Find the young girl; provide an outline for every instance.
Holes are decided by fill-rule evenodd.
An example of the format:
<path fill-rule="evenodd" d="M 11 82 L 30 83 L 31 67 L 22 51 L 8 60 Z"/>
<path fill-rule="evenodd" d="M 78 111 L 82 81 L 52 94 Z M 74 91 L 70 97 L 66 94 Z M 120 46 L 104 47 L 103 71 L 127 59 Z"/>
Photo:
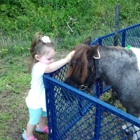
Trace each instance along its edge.
<path fill-rule="evenodd" d="M 61 67 L 69 62 L 74 53 L 74 51 L 70 52 L 65 58 L 54 62 L 55 52 L 55 45 L 53 44 L 48 36 L 43 36 L 39 33 L 37 33 L 34 38 L 31 44 L 30 51 L 32 59 L 31 76 L 32 80 L 31 81 L 31 88 L 26 99 L 26 103 L 29 111 L 29 122 L 27 123 L 27 127 L 25 132 L 22 134 L 22 138 L 25 140 L 38 140 L 34 137 L 33 132 L 35 127 L 36 133 L 37 132 L 46 134 L 50 132 L 48 132 L 48 127 L 46 124 L 46 110 L 45 95 L 45 91 L 43 83 L 43 77 L 42 77 L 44 73 L 49 73 L 55 71 Z"/>

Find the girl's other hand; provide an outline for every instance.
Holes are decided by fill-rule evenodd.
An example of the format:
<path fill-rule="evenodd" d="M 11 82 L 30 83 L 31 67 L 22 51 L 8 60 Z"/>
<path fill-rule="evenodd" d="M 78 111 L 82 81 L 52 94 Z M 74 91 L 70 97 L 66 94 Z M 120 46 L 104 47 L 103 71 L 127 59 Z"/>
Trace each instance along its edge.
<path fill-rule="evenodd" d="M 69 63 L 75 52 L 75 50 L 74 50 L 70 52 L 66 57 L 67 62 Z"/>

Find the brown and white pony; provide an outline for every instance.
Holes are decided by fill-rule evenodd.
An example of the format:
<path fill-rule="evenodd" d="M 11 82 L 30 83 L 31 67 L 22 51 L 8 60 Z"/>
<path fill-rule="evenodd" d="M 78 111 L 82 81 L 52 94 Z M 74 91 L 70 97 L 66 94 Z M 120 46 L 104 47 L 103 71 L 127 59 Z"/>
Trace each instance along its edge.
<path fill-rule="evenodd" d="M 91 39 L 90 38 L 87 40 L 82 44 L 77 45 L 75 48 L 76 51 L 69 64 L 66 80 L 65 82 L 70 85 L 83 90 L 90 87 L 96 80 L 98 77 L 107 83 L 112 86 L 112 88 L 116 91 L 116 95 L 119 100 L 124 107 L 126 108 L 127 112 L 136 117 L 140 119 L 140 49 L 131 47 L 132 48 L 128 49 L 118 46 L 117 47 L 111 46 L 101 46 L 97 45 L 93 46 L 90 46 Z M 138 131 L 137 133 L 133 135 L 133 140 L 140 138 L 140 131 L 138 127 L 134 126 L 129 128 L 129 130 L 131 129 L 134 133 L 134 129 Z M 127 129 L 125 128 L 131 125 L 131 124 L 126 125 L 128 126 L 123 126 L 123 129 Z"/>

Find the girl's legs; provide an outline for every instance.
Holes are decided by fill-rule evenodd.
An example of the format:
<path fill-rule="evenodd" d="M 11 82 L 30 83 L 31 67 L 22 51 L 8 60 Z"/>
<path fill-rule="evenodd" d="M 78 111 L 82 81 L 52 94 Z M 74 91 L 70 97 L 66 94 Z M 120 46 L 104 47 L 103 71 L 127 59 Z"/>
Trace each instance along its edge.
<path fill-rule="evenodd" d="M 32 138 L 33 136 L 33 130 L 34 132 L 35 125 L 30 124 L 30 122 L 28 122 L 27 125 L 26 131 L 26 135 L 28 138 Z"/>
<path fill-rule="evenodd" d="M 49 133 L 49 130 L 47 124 L 46 126 L 47 116 L 46 111 L 45 113 L 42 109 L 42 113 L 40 118 L 39 123 L 36 128 L 36 132 L 38 132 L 45 133 L 45 134 Z"/>
<path fill-rule="evenodd" d="M 34 137 L 33 134 L 34 129 L 37 123 L 38 124 L 39 123 L 38 127 L 39 125 L 39 128 L 43 131 L 41 132 L 48 133 L 48 127 L 46 125 L 46 118 L 47 120 L 46 116 L 46 112 L 43 111 L 42 108 L 38 109 L 33 109 L 29 108 L 29 117 L 30 119 L 28 123 L 27 122 L 27 126 L 26 131 L 24 135 L 27 135 L 25 136 L 29 139 L 33 137 Z"/>
<path fill-rule="evenodd" d="M 39 121 L 42 113 L 42 109 L 41 108 L 39 109 L 33 109 L 29 108 L 29 122 L 27 124 L 26 132 L 25 133 L 28 139 L 32 138 L 33 136 L 34 138 L 33 133 L 34 129 L 36 125 L 36 123 L 37 125 Z"/>
<path fill-rule="evenodd" d="M 46 125 L 46 117 L 41 117 L 39 122 L 39 126 L 43 131 L 45 129 Z"/>

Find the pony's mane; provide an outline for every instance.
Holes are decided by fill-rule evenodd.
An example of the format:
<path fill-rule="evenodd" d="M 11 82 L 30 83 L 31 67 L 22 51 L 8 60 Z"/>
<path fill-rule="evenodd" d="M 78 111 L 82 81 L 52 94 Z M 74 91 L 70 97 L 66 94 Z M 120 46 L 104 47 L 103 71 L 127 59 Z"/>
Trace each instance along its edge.
<path fill-rule="evenodd" d="M 69 71 L 67 72 L 67 76 L 68 78 L 71 74 L 76 75 L 76 73 L 80 73 L 81 80 L 79 80 L 83 83 L 87 75 L 87 68 L 88 64 L 87 57 L 87 53 L 90 49 L 91 48 L 87 45 L 83 44 L 80 44 L 76 46 L 75 49 L 75 53 L 71 60 L 69 64 Z"/>

